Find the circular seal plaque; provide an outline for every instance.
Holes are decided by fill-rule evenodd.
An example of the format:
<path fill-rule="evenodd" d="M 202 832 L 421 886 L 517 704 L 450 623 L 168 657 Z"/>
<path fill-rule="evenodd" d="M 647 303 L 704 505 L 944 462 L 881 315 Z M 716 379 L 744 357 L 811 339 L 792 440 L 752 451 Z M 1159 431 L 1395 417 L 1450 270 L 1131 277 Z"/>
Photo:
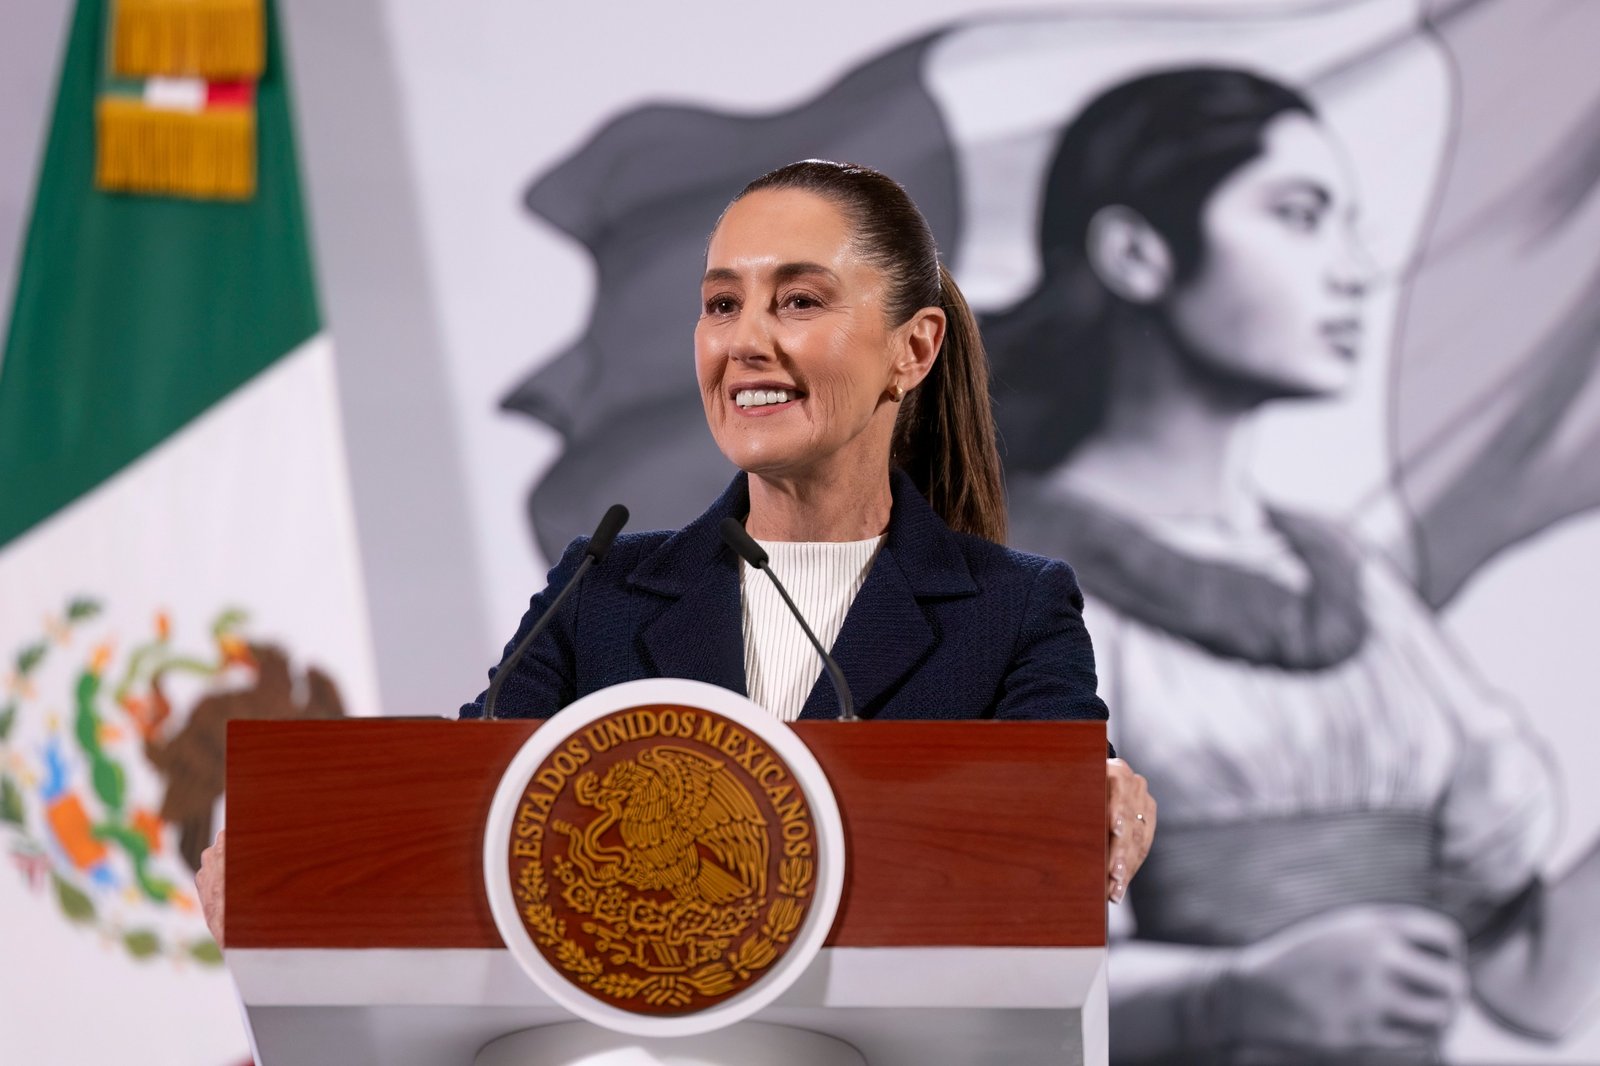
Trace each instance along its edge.
<path fill-rule="evenodd" d="M 780 993 L 804 969 L 831 925 L 842 883 L 842 835 L 837 809 L 819 766 L 789 728 L 743 697 L 703 683 L 665 679 L 618 685 L 573 704 L 535 733 L 504 775 L 492 809 L 485 858 L 491 908 L 509 948 L 544 991 L 582 1017 L 611 1028 L 648 1035 L 680 1035 L 717 1028 L 749 1015 Z"/>

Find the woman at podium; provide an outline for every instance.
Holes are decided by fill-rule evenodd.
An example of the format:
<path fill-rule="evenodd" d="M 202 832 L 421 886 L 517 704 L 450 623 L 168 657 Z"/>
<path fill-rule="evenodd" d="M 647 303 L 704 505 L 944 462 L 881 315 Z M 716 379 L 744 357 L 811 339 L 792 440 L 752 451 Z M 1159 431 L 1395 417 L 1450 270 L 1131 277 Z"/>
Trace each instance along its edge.
<path fill-rule="evenodd" d="M 942 264 L 926 221 L 898 183 L 866 167 L 812 160 L 786 166 L 753 181 L 727 208 L 710 237 L 694 341 L 695 369 L 710 433 L 740 473 L 702 516 L 680 530 L 623 534 L 560 607 L 501 684 L 497 707 L 502 716 L 547 717 L 587 693 L 649 676 L 690 678 L 742 692 L 783 720 L 834 716 L 834 694 L 813 647 L 773 589 L 724 546 L 719 526 L 732 517 L 763 547 L 823 645 L 832 647 L 864 719 L 1105 719 L 1078 584 L 1066 563 L 1004 548 L 1005 505 L 988 390 L 988 364 L 972 313 Z M 1108 897 L 1118 901 L 1148 851 L 1157 813 L 1143 779 L 1114 756 L 1107 763 Z M 515 648 L 577 573 L 588 543 L 581 538 L 565 550 L 507 648 Z M 202 871 L 202 895 L 215 928 L 220 924 L 220 876 Z M 482 716 L 485 696 L 460 709 L 464 719 Z M 221 837 L 205 865 L 220 868 Z"/>
<path fill-rule="evenodd" d="M 783 720 L 833 716 L 835 696 L 812 647 L 773 589 L 723 546 L 718 527 L 730 515 L 761 545 L 824 646 L 833 648 L 864 718 L 1105 719 L 1078 584 L 1066 563 L 1005 549 L 1005 506 L 988 389 L 989 366 L 972 312 L 938 256 L 930 228 L 901 186 L 882 174 L 858 166 L 809 159 L 753 180 L 725 211 L 710 238 L 694 340 L 695 369 L 710 433 L 740 474 L 702 516 L 678 531 L 624 535 L 515 667 L 500 694 L 507 714 L 544 717 L 594 690 L 644 677 L 681 675 L 743 692 Z M 1108 827 L 1114 835 L 1106 890 L 1116 900 L 1148 849 L 1156 810 L 1141 779 L 1116 758 L 1108 762 Z M 507 649 L 517 644 L 579 567 L 586 545 L 581 538 L 565 551 Z M 482 715 L 482 695 L 461 716 Z"/>

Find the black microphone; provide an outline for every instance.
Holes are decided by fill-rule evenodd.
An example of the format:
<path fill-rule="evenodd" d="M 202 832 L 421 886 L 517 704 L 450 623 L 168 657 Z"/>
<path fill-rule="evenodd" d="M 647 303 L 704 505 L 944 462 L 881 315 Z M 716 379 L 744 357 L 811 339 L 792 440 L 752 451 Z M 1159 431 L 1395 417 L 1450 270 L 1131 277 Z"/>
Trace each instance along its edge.
<path fill-rule="evenodd" d="M 720 528 L 722 540 L 753 568 L 763 571 L 770 579 L 793 616 L 822 659 L 836 692 L 840 708 L 838 721 L 858 721 L 851 692 L 841 669 L 815 635 L 778 578 L 768 566 L 768 555 L 749 534 L 738 519 L 730 516 L 723 519 Z"/>
<path fill-rule="evenodd" d="M 607 511 L 596 528 L 585 551 L 585 555 L 576 572 L 522 640 L 506 655 L 497 669 L 487 691 L 484 707 L 484 720 L 495 720 L 495 708 L 501 688 L 512 673 L 512 669 L 535 639 L 543 630 L 569 594 L 578 584 L 589 567 L 602 561 L 617 535 L 628 521 L 629 515 L 627 508 L 615 503 Z"/>

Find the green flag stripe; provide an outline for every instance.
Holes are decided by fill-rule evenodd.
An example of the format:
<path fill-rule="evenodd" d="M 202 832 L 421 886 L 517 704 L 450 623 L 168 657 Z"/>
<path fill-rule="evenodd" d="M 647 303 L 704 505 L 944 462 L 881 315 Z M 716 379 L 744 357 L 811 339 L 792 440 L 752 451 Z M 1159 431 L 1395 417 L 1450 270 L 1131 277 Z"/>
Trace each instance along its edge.
<path fill-rule="evenodd" d="M 80 0 L 72 27 L 21 267 L 0 376 L 0 547 L 123 469 L 256 374 L 317 333 L 319 321 L 293 142 L 282 45 L 272 4 L 268 1 L 268 62 L 258 91 L 258 193 L 247 203 L 212 203 L 103 194 L 94 189 L 95 101 L 102 61 L 103 0 Z"/>

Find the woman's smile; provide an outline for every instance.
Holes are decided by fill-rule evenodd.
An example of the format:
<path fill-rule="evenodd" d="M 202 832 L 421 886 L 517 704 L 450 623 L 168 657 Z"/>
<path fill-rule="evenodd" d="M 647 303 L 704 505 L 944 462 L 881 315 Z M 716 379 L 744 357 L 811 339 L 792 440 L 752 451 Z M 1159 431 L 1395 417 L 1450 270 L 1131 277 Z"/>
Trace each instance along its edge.
<path fill-rule="evenodd" d="M 738 382 L 729 386 L 728 395 L 738 414 L 749 417 L 765 417 L 797 407 L 804 399 L 804 393 L 795 385 L 767 381 Z"/>

